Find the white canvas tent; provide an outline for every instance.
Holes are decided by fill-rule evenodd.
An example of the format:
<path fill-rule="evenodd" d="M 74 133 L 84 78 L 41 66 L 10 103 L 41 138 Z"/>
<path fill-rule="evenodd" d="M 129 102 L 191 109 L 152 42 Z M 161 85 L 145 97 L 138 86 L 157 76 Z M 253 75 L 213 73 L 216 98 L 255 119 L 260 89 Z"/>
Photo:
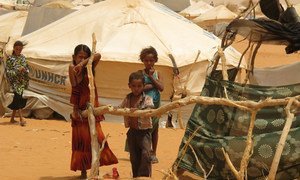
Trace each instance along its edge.
<path fill-rule="evenodd" d="M 180 12 L 180 14 L 188 18 L 188 19 L 192 19 L 195 18 L 211 9 L 213 9 L 213 6 L 212 6 L 205 2 L 201 1 L 199 1 L 199 2 L 191 4 L 191 5 Z"/>
<path fill-rule="evenodd" d="M 16 11 L 8 13 L 7 13 L 0 16 L 0 31 L 1 29 L 0 38 L 0 49 L 3 49 L 4 45 L 8 42 L 9 37 L 12 37 L 17 38 L 21 37 L 22 32 L 25 24 L 28 13 L 25 11 Z"/>
<path fill-rule="evenodd" d="M 201 27 L 206 26 L 210 26 L 214 25 L 218 23 L 225 22 L 229 22 L 233 20 L 233 19 L 238 16 L 236 14 L 232 12 L 223 5 L 219 5 L 219 6 L 213 8 L 206 12 L 202 14 L 196 18 L 192 20 L 195 23 L 201 26 Z"/>
<path fill-rule="evenodd" d="M 263 86 L 283 86 L 300 83 L 299 75 L 300 63 L 300 62 L 296 62 L 291 64 L 265 68 L 255 68 L 252 75 L 252 72 L 249 79 L 250 83 L 251 84 Z"/>
<path fill-rule="evenodd" d="M 57 104 L 63 104 L 65 108 L 50 107 L 54 105 L 49 102 L 49 107 L 61 114 L 68 120 L 71 109 L 69 102 L 71 88 L 68 77 L 68 67 L 71 62 L 71 56 L 75 46 L 82 43 L 91 46 L 92 42 L 91 36 L 94 31 L 98 40 L 97 51 L 102 53 L 102 60 L 96 69 L 96 82 L 99 94 L 103 98 L 124 98 L 129 91 L 127 84 L 129 73 L 143 68 L 142 64 L 139 60 L 139 53 L 141 49 L 150 45 L 156 48 L 159 55 L 159 59 L 156 65 L 157 69 L 161 72 L 164 77 L 165 90 L 162 94 L 162 100 L 168 100 L 175 90 L 179 94 L 183 87 L 187 87 L 188 94 L 199 94 L 202 88 L 204 81 L 206 68 L 220 44 L 220 40 L 212 34 L 207 32 L 164 6 L 160 4 L 145 0 L 137 0 L 133 1 L 125 0 L 108 0 L 93 5 L 75 12 L 45 27 L 23 37 L 19 40 L 29 42 L 22 53 L 28 58 L 28 62 L 31 68 L 30 77 L 30 90 L 37 93 L 45 95 L 50 99 L 55 100 Z M 240 53 L 230 47 L 225 51 L 225 55 L 228 61 L 228 66 L 236 66 L 240 57 Z M 173 75 L 172 71 L 175 63 L 180 72 L 179 79 L 173 79 Z M 8 53 L 10 53 L 12 48 L 12 41 L 8 46 Z M 174 57 L 174 64 L 170 58 L 169 53 Z M 194 63 L 199 50 L 201 53 Z"/>
<path fill-rule="evenodd" d="M 95 3 L 95 1 L 93 0 L 75 0 L 71 2 L 73 3 L 71 4 L 74 4 L 76 6 L 89 6 Z"/>

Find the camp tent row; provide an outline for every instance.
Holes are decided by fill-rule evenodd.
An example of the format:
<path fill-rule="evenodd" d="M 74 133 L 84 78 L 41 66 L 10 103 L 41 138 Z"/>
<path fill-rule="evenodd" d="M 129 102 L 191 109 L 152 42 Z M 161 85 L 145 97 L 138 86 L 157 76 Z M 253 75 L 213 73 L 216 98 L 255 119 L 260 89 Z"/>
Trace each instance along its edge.
<path fill-rule="evenodd" d="M 185 9 L 180 12 L 180 14 L 184 16 L 185 18 L 189 19 L 202 28 L 214 34 L 219 37 L 221 37 L 225 31 L 228 24 L 231 21 L 238 15 L 231 11 L 224 5 L 212 6 L 206 2 L 202 1 L 195 2 L 191 1 L 191 5 Z"/>
<path fill-rule="evenodd" d="M 98 3 L 70 14 L 61 19 L 19 39 L 28 43 L 22 53 L 28 58 L 28 62 L 31 69 L 30 74 L 30 84 L 29 91 L 43 95 L 43 102 L 52 109 L 63 115 L 67 120 L 71 111 L 71 107 L 69 103 L 70 91 L 71 87 L 69 82 L 68 73 L 68 67 L 71 62 L 71 57 L 74 47 L 79 44 L 86 44 L 91 47 L 92 43 L 92 33 L 95 33 L 97 38 L 97 52 L 101 52 L 102 56 L 102 60 L 96 69 L 96 76 L 95 78 L 99 93 L 102 98 L 117 99 L 123 98 L 128 92 L 128 88 L 127 84 L 129 73 L 140 69 L 144 66 L 139 59 L 139 53 L 141 49 L 150 45 L 157 49 L 159 55 L 159 59 L 157 63 L 157 69 L 163 74 L 164 78 L 165 89 L 162 95 L 162 100 L 169 100 L 174 91 L 179 95 L 186 88 L 188 95 L 193 94 L 199 95 L 205 79 L 207 66 L 215 54 L 220 43 L 220 39 L 212 34 L 205 31 L 196 25 L 162 5 L 149 0 L 106 0 Z M 240 57 L 240 53 L 230 47 L 225 52 L 228 66 L 237 66 Z M 14 40 L 13 39 L 8 43 L 7 50 L 7 54 L 11 53 L 12 47 Z M 173 71 L 176 67 L 180 70 L 179 78 L 174 78 Z"/>

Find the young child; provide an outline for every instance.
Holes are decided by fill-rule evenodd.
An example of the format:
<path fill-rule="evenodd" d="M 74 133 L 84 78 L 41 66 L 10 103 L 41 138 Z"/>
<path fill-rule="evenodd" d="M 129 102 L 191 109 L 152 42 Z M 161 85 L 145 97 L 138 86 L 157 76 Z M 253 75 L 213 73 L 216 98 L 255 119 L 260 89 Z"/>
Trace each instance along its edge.
<path fill-rule="evenodd" d="M 151 133 L 152 123 L 151 118 L 135 117 L 126 117 L 125 115 L 124 120 L 125 127 L 129 129 L 127 133 L 127 139 L 129 150 L 130 156 L 130 160 L 132 168 L 133 178 L 140 177 L 151 177 L 152 172 L 151 163 Z M 146 95 L 143 91 L 144 87 L 144 78 L 142 72 L 135 72 L 130 74 L 129 81 L 128 85 L 132 92 L 126 96 L 122 103 L 119 107 L 126 108 L 131 108 L 132 111 L 139 109 L 153 108 L 153 102 L 151 97 Z"/>
<path fill-rule="evenodd" d="M 12 103 L 8 105 L 8 109 L 9 108 L 13 110 L 12 115 L 10 121 L 12 123 L 17 123 L 17 122 L 14 118 L 17 110 L 20 118 L 20 124 L 21 126 L 25 126 L 26 122 L 23 118 L 22 115 L 22 110 L 26 105 L 27 99 L 23 99 L 22 95 L 23 95 L 24 90 L 28 87 L 29 81 L 29 67 L 26 61 L 26 60 L 25 56 L 21 54 L 22 50 L 23 50 L 24 44 L 20 41 L 16 41 L 13 46 L 13 52 L 11 56 L 9 56 L 6 62 L 6 75 L 8 79 L 10 85 L 13 91 L 14 95 Z"/>
<path fill-rule="evenodd" d="M 148 95 L 153 98 L 154 107 L 155 109 L 160 107 L 160 92 L 164 91 L 163 79 L 162 75 L 156 70 L 154 68 L 155 63 L 158 61 L 158 56 L 157 51 L 152 46 L 145 48 L 140 52 L 140 60 L 144 63 L 145 69 L 141 70 L 144 76 L 145 81 L 144 92 Z M 152 154 L 151 159 L 152 163 L 158 163 L 158 159 L 157 159 L 156 155 L 158 140 L 159 118 L 157 117 L 152 117 L 152 122 L 153 128 L 151 133 L 152 135 Z"/>
<path fill-rule="evenodd" d="M 91 141 L 89 129 L 88 119 L 81 116 L 81 112 L 87 108 L 87 104 L 90 100 L 90 93 L 88 85 L 89 83 L 86 66 L 91 55 L 91 52 L 88 46 L 81 44 L 75 47 L 73 56 L 73 60 L 69 67 L 69 76 L 72 87 L 72 92 L 70 100 L 73 105 L 73 111 L 71 115 L 72 125 L 72 151 L 71 166 L 71 170 L 81 170 L 81 178 L 87 178 L 87 174 L 86 170 L 91 169 L 91 162 L 92 158 L 91 151 Z M 110 149 L 107 143 L 105 143 L 105 147 L 101 153 L 100 162 L 100 166 L 105 165 L 109 165 L 113 164 L 118 163 L 117 159 Z M 101 114 L 101 116 L 95 116 L 96 122 L 96 128 L 98 135 L 98 140 L 101 145 L 105 137 L 102 131 L 100 123 L 104 118 Z M 92 65 L 93 73 L 94 73 L 95 68 L 101 58 L 101 54 L 95 54 Z M 97 91 L 96 92 L 97 88 L 95 86 L 95 99 L 90 102 L 94 102 L 94 106 L 97 107 L 99 106 Z"/>

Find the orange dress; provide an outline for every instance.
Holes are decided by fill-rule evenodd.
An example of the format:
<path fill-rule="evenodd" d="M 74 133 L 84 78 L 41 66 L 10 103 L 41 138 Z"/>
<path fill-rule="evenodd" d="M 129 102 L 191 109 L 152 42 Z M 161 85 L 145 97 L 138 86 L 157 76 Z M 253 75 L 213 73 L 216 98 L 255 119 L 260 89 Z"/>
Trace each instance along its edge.
<path fill-rule="evenodd" d="M 88 119 L 86 118 L 79 119 L 75 119 L 71 117 L 72 121 L 72 149 L 71 166 L 71 170 L 86 170 L 91 168 L 91 162 L 92 158 L 91 151 L 91 140 L 89 128 Z M 90 92 L 88 86 L 89 80 L 86 72 L 81 83 L 76 86 L 72 88 L 72 92 L 71 96 L 70 101 L 73 105 L 77 105 L 81 111 L 86 110 L 86 104 L 90 98 Z M 107 142 L 106 142 L 103 150 L 100 156 L 100 166 L 105 165 L 109 165 L 119 163 L 116 157 L 110 149 Z M 105 137 L 101 127 L 100 122 L 104 119 L 103 115 L 95 117 L 96 121 L 96 129 L 98 133 L 98 140 L 101 145 Z M 95 89 L 95 95 L 94 106 L 97 107 L 99 106 L 98 98 L 96 88 Z"/>

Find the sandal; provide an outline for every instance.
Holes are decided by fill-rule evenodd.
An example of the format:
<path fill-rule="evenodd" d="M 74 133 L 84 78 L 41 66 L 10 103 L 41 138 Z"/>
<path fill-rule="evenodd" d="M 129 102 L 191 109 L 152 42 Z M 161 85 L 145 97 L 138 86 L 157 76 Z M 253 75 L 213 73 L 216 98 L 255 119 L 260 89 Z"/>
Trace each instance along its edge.
<path fill-rule="evenodd" d="M 155 155 L 151 155 L 150 159 L 151 157 L 151 163 L 154 164 L 159 163 L 158 159 Z"/>
<path fill-rule="evenodd" d="M 20 121 L 20 125 L 23 126 L 27 125 L 26 124 L 26 121 L 22 120 L 24 121 Z"/>

